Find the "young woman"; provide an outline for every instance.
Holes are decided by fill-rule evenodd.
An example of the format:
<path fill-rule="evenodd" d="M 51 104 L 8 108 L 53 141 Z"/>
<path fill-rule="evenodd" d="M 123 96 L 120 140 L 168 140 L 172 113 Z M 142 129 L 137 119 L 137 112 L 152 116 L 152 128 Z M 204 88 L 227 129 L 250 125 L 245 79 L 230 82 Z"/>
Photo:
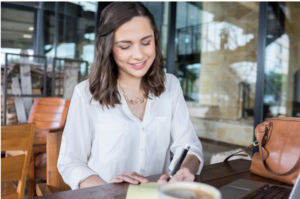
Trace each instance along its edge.
<path fill-rule="evenodd" d="M 149 182 L 145 176 L 164 173 L 158 181 L 159 185 L 167 183 L 167 179 L 182 151 L 183 147 L 188 143 L 191 147 L 180 169 L 170 181 L 194 181 L 194 174 L 200 174 L 203 166 L 203 159 L 202 146 L 194 131 L 179 82 L 175 76 L 163 73 L 164 63 L 160 47 L 160 37 L 153 16 L 142 3 L 115 2 L 106 6 L 101 15 L 96 44 L 96 57 L 88 80 L 82 82 L 76 86 L 73 94 L 63 135 L 59 158 L 57 166 L 65 182 L 73 189 L 88 187 L 110 183 L 117 183 L 126 182 L 134 184 Z M 172 162 L 170 160 L 170 151 L 174 154 Z"/>

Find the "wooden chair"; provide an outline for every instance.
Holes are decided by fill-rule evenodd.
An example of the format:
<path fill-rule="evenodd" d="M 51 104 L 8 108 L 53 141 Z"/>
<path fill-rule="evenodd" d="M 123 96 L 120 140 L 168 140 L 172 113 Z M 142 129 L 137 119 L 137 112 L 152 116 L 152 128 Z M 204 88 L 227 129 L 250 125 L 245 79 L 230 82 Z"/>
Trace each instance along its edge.
<path fill-rule="evenodd" d="M 24 199 L 24 194 L 27 176 L 30 159 L 32 152 L 33 141 L 35 130 L 35 123 L 30 124 L 25 124 L 5 126 L 1 126 L 1 151 L 8 151 L 6 150 L 15 151 L 22 151 L 22 153 L 18 155 L 10 157 L 1 158 L 1 199 Z M 17 186 L 11 181 L 18 181 L 18 186 Z"/>
<path fill-rule="evenodd" d="M 62 135 L 61 133 L 48 133 L 47 138 L 47 183 L 38 183 L 36 187 L 37 195 L 40 196 L 68 190 L 72 190 L 71 189 L 67 184 L 65 184 L 57 168 L 57 164 L 60 148 L 61 143 Z"/>
<path fill-rule="evenodd" d="M 35 99 L 29 116 L 28 123 L 35 122 L 36 124 L 36 130 L 34 140 L 33 150 L 33 154 L 28 173 L 29 177 L 29 185 L 28 196 L 33 198 L 35 191 L 35 179 L 40 179 L 47 180 L 46 163 L 46 137 L 49 132 L 62 132 L 65 124 L 70 102 L 71 101 L 59 98 L 46 97 L 48 98 L 37 98 Z"/>

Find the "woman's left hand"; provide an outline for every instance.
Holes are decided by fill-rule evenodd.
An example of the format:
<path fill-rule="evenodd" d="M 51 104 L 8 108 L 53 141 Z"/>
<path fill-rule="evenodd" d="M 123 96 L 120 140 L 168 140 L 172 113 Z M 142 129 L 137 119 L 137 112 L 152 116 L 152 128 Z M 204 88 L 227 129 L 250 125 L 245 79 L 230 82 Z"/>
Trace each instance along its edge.
<path fill-rule="evenodd" d="M 181 167 L 183 168 L 179 169 L 175 175 L 173 175 L 172 179 L 168 182 L 173 182 L 184 181 L 193 182 L 195 178 L 195 175 L 190 172 L 186 167 Z M 164 184 L 168 183 L 167 179 L 168 179 L 171 173 L 172 172 L 168 172 L 160 177 L 160 178 L 157 182 L 159 186 Z"/>

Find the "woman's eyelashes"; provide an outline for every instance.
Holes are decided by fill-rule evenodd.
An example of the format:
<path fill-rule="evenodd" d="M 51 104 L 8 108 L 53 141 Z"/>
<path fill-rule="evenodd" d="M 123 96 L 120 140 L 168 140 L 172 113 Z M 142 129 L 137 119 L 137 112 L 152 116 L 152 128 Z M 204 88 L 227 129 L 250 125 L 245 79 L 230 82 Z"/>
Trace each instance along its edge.
<path fill-rule="evenodd" d="M 124 50 L 129 49 L 130 46 L 126 46 L 128 47 L 120 47 L 120 49 Z M 142 43 L 143 46 L 147 46 L 152 42 L 147 42 L 149 43 Z"/>
<path fill-rule="evenodd" d="M 125 50 L 129 48 L 130 46 L 126 47 L 120 47 L 120 49 Z"/>
<path fill-rule="evenodd" d="M 145 46 L 146 46 L 150 44 L 150 42 L 146 43 L 141 44 Z"/>

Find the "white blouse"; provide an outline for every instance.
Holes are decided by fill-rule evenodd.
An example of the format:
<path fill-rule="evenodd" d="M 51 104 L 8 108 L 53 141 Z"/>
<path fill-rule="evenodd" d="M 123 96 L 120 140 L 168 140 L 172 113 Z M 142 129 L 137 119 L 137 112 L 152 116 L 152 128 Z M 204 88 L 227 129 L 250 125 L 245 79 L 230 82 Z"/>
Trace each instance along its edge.
<path fill-rule="evenodd" d="M 63 179 L 73 190 L 78 188 L 79 183 L 92 175 L 97 175 L 107 182 L 123 172 L 136 172 L 144 176 L 160 174 L 173 170 L 175 161 L 179 158 L 183 148 L 186 144 L 190 144 L 190 149 L 188 153 L 196 155 L 201 163 L 196 174 L 200 174 L 204 163 L 201 143 L 196 135 L 192 124 L 189 118 L 189 113 L 178 79 L 174 76 L 170 74 L 166 74 L 165 90 L 160 97 L 156 97 L 150 93 L 151 99 L 147 100 L 143 121 L 134 116 L 131 112 L 123 96 L 121 94 L 121 104 L 109 109 L 101 106 L 98 102 L 93 100 L 90 102 L 92 96 L 89 90 L 89 85 L 87 80 L 82 82 L 75 87 L 71 102 L 63 135 L 57 167 Z M 170 160 L 170 150 L 174 155 L 172 162 Z"/>

